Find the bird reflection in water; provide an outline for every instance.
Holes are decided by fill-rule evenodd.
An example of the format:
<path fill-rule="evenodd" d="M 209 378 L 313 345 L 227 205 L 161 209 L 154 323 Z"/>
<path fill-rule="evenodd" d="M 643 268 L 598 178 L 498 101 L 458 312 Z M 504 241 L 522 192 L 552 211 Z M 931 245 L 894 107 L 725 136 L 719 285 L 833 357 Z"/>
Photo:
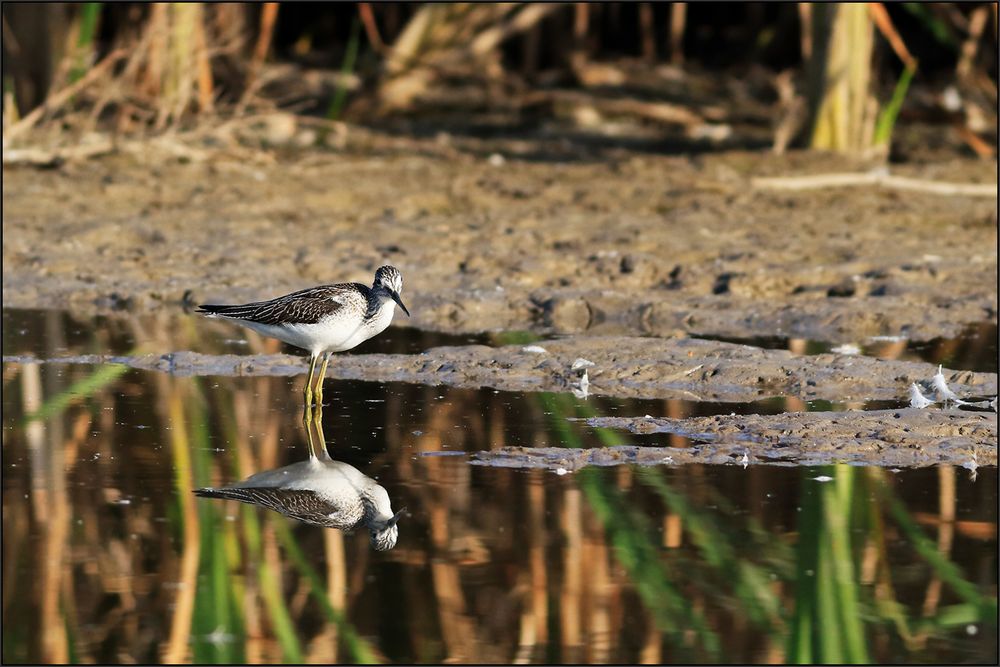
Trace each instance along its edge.
<path fill-rule="evenodd" d="M 267 508 L 308 524 L 339 529 L 349 532 L 362 525 L 369 530 L 371 546 L 376 550 L 385 551 L 394 548 L 398 535 L 398 521 L 405 508 L 393 514 L 386 489 L 356 468 L 344 462 L 334 460 L 328 455 L 322 429 L 322 414 L 319 410 L 314 419 L 310 413 L 305 422 L 310 452 L 308 460 L 254 474 L 244 481 L 219 488 L 201 488 L 194 491 L 197 496 L 235 500 Z M 313 440 L 314 427 L 319 440 Z"/>

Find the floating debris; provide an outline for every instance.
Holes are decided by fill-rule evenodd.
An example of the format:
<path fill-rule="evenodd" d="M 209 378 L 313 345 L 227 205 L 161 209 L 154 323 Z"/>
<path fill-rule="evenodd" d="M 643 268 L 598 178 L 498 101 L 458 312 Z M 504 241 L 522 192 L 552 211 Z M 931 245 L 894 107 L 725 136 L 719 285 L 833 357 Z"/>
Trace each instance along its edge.
<path fill-rule="evenodd" d="M 921 391 L 920 386 L 916 383 L 912 383 L 909 390 L 910 407 L 920 409 L 924 408 L 935 403 L 943 403 L 945 408 L 949 408 L 949 403 L 955 406 L 963 406 L 982 409 L 991 409 L 996 413 L 997 405 L 997 398 L 978 400 L 963 400 L 949 388 L 943 373 L 942 365 L 939 365 L 937 372 L 930 381 L 930 387 L 933 391 L 936 401 L 929 400 Z M 927 383 L 923 382 L 925 387 Z"/>
<path fill-rule="evenodd" d="M 913 408 L 922 409 L 936 402 L 926 398 L 921 392 L 917 384 L 913 382 L 910 387 L 910 407 Z"/>
<path fill-rule="evenodd" d="M 823 483 L 833 481 L 834 477 L 823 475 L 822 475 L 809 479 Z"/>
<path fill-rule="evenodd" d="M 858 345 L 851 343 L 847 343 L 831 348 L 831 352 L 844 355 L 857 355 L 862 351 Z"/>
<path fill-rule="evenodd" d="M 740 461 L 740 462 L 745 470 L 748 467 L 749 463 L 748 453 L 747 455 L 746 451 Z"/>
<path fill-rule="evenodd" d="M 959 404 L 963 404 L 963 401 L 948 387 L 942 372 L 942 366 L 939 365 L 938 370 L 932 380 L 932 385 L 935 390 L 938 400 L 942 401 L 951 400 Z"/>

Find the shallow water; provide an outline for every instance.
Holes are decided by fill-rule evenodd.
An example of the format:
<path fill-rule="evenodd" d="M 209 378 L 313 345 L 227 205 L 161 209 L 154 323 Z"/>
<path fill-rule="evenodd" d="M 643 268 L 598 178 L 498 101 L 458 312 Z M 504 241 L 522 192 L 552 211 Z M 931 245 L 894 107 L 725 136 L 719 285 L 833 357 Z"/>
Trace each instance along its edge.
<path fill-rule="evenodd" d="M 685 446 L 676 436 L 632 436 L 566 420 L 582 411 L 609 416 L 776 412 L 795 407 L 780 399 L 745 405 L 608 399 L 328 380 L 322 427 L 329 452 L 385 486 L 395 510 L 405 507 L 396 548 L 376 553 L 363 530 L 350 535 L 290 521 L 273 512 L 193 496 L 193 487 L 222 484 L 306 458 L 306 434 L 300 412 L 302 377 L 179 377 L 112 366 L 5 363 L 3 369 L 3 662 L 243 662 L 319 661 L 612 662 L 995 662 L 997 658 L 997 469 L 980 468 L 976 479 L 959 467 L 894 471 L 865 467 L 687 466 L 589 468 L 572 474 L 471 465 L 465 454 L 508 446 L 600 446 L 617 442 Z M 240 330 L 195 318 L 101 319 L 88 323 L 54 311 L 3 311 L 3 353 L 47 357 L 87 353 L 126 353 L 138 344 L 219 353 L 278 351 L 277 346 Z M 491 343 L 489 337 L 452 337 L 394 328 L 355 351 L 412 353 L 441 344 Z"/>
<path fill-rule="evenodd" d="M 998 328 L 996 324 L 984 322 L 965 327 L 961 335 L 954 338 L 938 338 L 928 341 L 914 341 L 901 337 L 875 337 L 847 346 L 826 342 L 776 336 L 772 337 L 740 338 L 717 337 L 712 339 L 727 342 L 750 345 L 767 349 L 789 350 L 797 354 L 822 354 L 830 352 L 850 353 L 879 358 L 897 359 L 907 361 L 921 361 L 943 365 L 954 370 L 967 370 L 998 373 Z"/>

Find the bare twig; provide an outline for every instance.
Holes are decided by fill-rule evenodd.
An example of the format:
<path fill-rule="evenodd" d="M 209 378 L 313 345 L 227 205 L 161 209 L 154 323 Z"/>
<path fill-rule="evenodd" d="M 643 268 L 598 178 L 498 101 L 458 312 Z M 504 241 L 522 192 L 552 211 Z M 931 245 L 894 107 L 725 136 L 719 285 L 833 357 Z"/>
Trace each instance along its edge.
<path fill-rule="evenodd" d="M 379 33 L 372 8 L 371 3 L 361 2 L 358 5 L 358 13 L 364 27 L 369 42 L 374 50 L 378 53 L 383 53 L 385 49 L 385 45 Z"/>
<path fill-rule="evenodd" d="M 8 148 L 3 151 L 2 162 L 4 166 L 27 165 L 38 167 L 49 167 L 58 165 L 68 160 L 89 158 L 110 153 L 114 150 L 115 146 L 111 139 L 104 139 L 96 143 L 72 146 L 48 150 L 41 148 L 30 147 L 22 148 Z"/>
<path fill-rule="evenodd" d="M 469 48 L 470 52 L 476 56 L 480 56 L 492 50 L 506 39 L 533 26 L 551 13 L 566 6 L 555 3 L 540 3 L 527 6 L 503 23 L 486 29 L 476 36 Z"/>
<path fill-rule="evenodd" d="M 843 173 L 819 174 L 810 176 L 755 178 L 751 179 L 752 187 L 760 189 L 785 190 L 804 190 L 837 187 L 868 185 L 876 185 L 893 189 L 922 192 L 935 195 L 955 196 L 997 197 L 998 190 L 996 184 L 978 184 L 956 183 L 896 176 L 880 171 L 874 171 L 865 173 Z"/>
<path fill-rule="evenodd" d="M 917 64 L 915 58 L 911 55 L 902 39 L 892 23 L 885 6 L 882 3 L 877 2 L 873 3 L 869 3 L 869 11 L 873 21 L 898 56 L 908 68 L 916 68 Z"/>
<path fill-rule="evenodd" d="M 969 22 L 969 34 L 962 46 L 959 61 L 956 68 L 956 76 L 960 80 L 967 78 L 972 69 L 979 42 L 989 17 L 989 10 L 987 6 L 979 6 L 971 14 Z"/>
<path fill-rule="evenodd" d="M 236 109 L 237 114 L 243 113 L 244 109 L 261 85 L 258 75 L 271 44 L 278 11 L 279 3 L 263 3 L 261 11 L 261 23 L 260 30 L 248 71 L 246 84 Z"/>
<path fill-rule="evenodd" d="M 105 74 L 110 68 L 127 55 L 127 51 L 123 49 L 117 49 L 109 54 L 92 68 L 78 81 L 49 96 L 46 101 L 9 128 L 4 139 L 5 143 L 35 126 L 44 115 L 58 109 L 74 96 Z"/>
<path fill-rule="evenodd" d="M 981 158 L 991 158 L 995 156 L 995 147 L 982 139 L 965 124 L 960 121 L 956 126 L 960 138 Z"/>

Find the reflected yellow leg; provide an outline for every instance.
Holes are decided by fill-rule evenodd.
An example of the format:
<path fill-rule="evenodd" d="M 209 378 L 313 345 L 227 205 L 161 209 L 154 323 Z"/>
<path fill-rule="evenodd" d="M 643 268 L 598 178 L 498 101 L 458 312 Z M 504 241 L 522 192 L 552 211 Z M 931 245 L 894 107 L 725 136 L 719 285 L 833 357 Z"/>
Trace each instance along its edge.
<path fill-rule="evenodd" d="M 317 404 L 322 405 L 323 387 L 323 383 L 328 364 L 329 363 L 330 353 L 325 353 L 323 357 L 323 362 L 320 371 L 318 380 L 316 384 L 316 388 L 315 392 Z"/>
<path fill-rule="evenodd" d="M 316 416 L 313 423 L 318 437 L 318 449 L 315 454 L 321 459 L 326 460 L 330 459 L 326 446 L 325 435 L 323 430 L 322 417 L 322 404 L 318 403 L 316 411 Z"/>
<path fill-rule="evenodd" d="M 315 410 L 310 406 L 305 407 L 304 421 L 307 435 L 310 458 L 317 459 L 329 460 L 329 455 L 326 449 L 325 436 L 322 424 L 322 407 L 319 403 Z M 314 429 L 317 437 L 314 439 Z"/>
<path fill-rule="evenodd" d="M 316 363 L 318 359 L 318 355 L 313 355 L 311 359 L 307 381 L 305 385 L 304 396 L 306 407 L 311 406 L 313 393 L 312 386 Z"/>
<path fill-rule="evenodd" d="M 304 405 L 303 420 L 305 424 L 307 430 L 307 434 L 309 434 L 311 440 L 311 424 L 313 420 L 313 414 L 312 407 L 307 401 Z M 310 445 L 311 448 L 311 442 Z"/>
<path fill-rule="evenodd" d="M 305 409 L 304 418 L 305 426 L 307 434 L 307 438 L 309 451 L 309 457 L 312 459 L 317 458 L 316 450 L 313 432 L 313 427 L 314 423 L 312 407 L 307 405 Z"/>

